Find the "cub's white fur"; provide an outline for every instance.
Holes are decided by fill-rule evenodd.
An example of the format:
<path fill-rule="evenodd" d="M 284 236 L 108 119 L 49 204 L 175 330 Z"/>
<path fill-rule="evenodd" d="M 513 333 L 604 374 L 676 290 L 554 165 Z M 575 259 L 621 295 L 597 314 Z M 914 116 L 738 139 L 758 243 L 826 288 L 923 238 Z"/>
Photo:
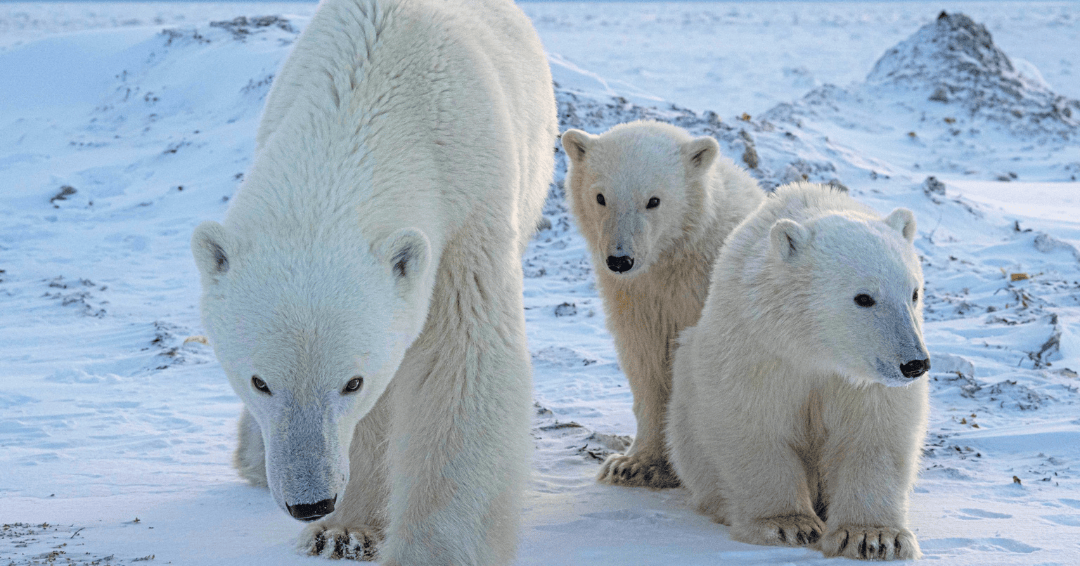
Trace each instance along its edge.
<path fill-rule="evenodd" d="M 299 543 L 304 551 L 331 557 L 372 558 L 376 551 L 382 564 L 507 564 L 513 559 L 521 493 L 530 462 L 531 373 L 523 318 L 521 254 L 534 231 L 551 177 L 557 122 L 550 75 L 542 47 L 529 21 L 510 0 L 324 0 L 275 80 L 258 134 L 255 162 L 223 223 L 206 222 L 196 229 L 191 245 L 203 279 L 202 318 L 221 365 L 244 403 L 236 461 L 244 478 L 267 485 L 278 504 L 299 518 L 323 518 L 303 531 Z"/>
<path fill-rule="evenodd" d="M 616 126 L 599 137 L 571 129 L 562 135 L 563 146 L 570 159 L 566 185 L 574 216 L 589 245 L 610 332 L 614 338 L 620 363 L 632 390 L 637 428 L 635 439 L 626 454 L 611 455 L 604 463 L 597 479 L 614 484 L 660 488 L 680 485 L 667 460 L 663 431 L 671 379 L 671 347 L 680 330 L 697 322 L 707 293 L 712 263 L 729 232 L 765 197 L 753 177 L 721 155 L 717 142 L 711 137 L 692 138 L 685 130 L 668 124 L 641 121 Z"/>
<path fill-rule="evenodd" d="M 909 492 L 915 480 L 927 417 L 927 381 L 916 368 L 929 367 L 922 326 L 922 272 L 914 247 L 915 221 L 910 211 L 899 208 L 884 219 L 846 195 L 820 185 L 798 184 L 781 187 L 731 234 L 715 265 L 709 296 L 698 325 L 683 332 L 677 352 L 667 432 L 673 464 L 700 509 L 729 526 L 733 539 L 758 544 L 817 545 L 826 555 L 868 559 L 919 558 L 917 538 L 905 527 Z"/>

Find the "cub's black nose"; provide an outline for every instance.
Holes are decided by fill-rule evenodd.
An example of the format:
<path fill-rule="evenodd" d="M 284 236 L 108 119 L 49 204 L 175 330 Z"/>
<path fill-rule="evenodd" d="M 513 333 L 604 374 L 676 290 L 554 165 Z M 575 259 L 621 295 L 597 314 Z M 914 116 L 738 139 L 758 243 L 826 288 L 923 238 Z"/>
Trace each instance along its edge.
<path fill-rule="evenodd" d="M 633 257 L 625 256 L 608 256 L 606 262 L 609 269 L 614 272 L 621 273 L 628 271 L 632 268 L 634 261 Z"/>
<path fill-rule="evenodd" d="M 929 358 L 924 360 L 913 360 L 901 365 L 900 370 L 905 377 L 912 378 L 917 378 L 930 370 L 930 362 Z"/>
<path fill-rule="evenodd" d="M 334 511 L 336 500 L 336 496 L 331 499 L 327 499 L 311 504 L 286 505 L 289 512 L 295 519 L 308 522 L 316 520 Z"/>

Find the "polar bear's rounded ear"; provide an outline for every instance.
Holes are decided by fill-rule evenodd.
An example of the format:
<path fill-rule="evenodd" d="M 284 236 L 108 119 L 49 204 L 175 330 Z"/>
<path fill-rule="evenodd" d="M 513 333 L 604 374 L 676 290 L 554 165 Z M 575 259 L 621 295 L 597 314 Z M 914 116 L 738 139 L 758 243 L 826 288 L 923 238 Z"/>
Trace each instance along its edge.
<path fill-rule="evenodd" d="M 909 209 L 903 208 L 897 208 L 884 219 L 885 223 L 902 234 L 909 242 L 913 242 L 916 234 L 916 222 L 913 214 Z"/>
<path fill-rule="evenodd" d="M 200 273 L 214 280 L 228 272 L 230 266 L 229 255 L 231 246 L 229 235 L 222 225 L 213 221 L 205 221 L 196 227 L 191 240 L 191 249 Z"/>
<path fill-rule="evenodd" d="M 773 250 L 782 260 L 791 261 L 802 252 L 810 236 L 809 230 L 794 220 L 784 218 L 777 221 L 772 227 L 770 233 L 771 246 Z"/>
<path fill-rule="evenodd" d="M 581 130 L 573 129 L 565 131 L 561 138 L 561 142 L 564 150 L 573 163 L 577 163 L 584 158 L 597 136 L 594 136 Z"/>
<path fill-rule="evenodd" d="M 688 171 L 701 172 L 707 171 L 719 154 L 719 145 L 715 139 L 709 136 L 701 136 L 681 145 L 681 152 Z"/>
<path fill-rule="evenodd" d="M 395 278 L 395 283 L 400 291 L 405 292 L 413 290 L 430 263 L 430 244 L 426 236 L 420 231 L 414 228 L 403 228 L 387 237 L 379 247 L 378 254 L 382 261 L 388 266 Z"/>

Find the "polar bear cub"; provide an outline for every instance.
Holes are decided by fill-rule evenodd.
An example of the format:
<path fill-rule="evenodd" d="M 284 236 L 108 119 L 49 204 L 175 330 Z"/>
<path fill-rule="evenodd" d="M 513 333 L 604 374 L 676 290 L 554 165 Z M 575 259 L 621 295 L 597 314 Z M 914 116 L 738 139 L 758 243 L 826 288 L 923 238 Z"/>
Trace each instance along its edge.
<path fill-rule="evenodd" d="M 310 524 L 299 536 L 302 551 L 332 558 L 379 559 L 383 565 L 506 564 L 513 560 L 521 494 L 530 464 L 531 367 L 524 326 L 521 255 L 535 229 L 551 179 L 557 124 L 551 78 L 542 46 L 527 17 L 509 0 L 323 0 L 276 79 L 258 132 L 255 162 L 222 223 L 205 222 L 195 230 L 191 246 L 202 277 L 202 320 L 221 365 L 244 405 L 236 461 L 244 478 L 267 487 L 282 510 Z"/>
<path fill-rule="evenodd" d="M 641 121 L 617 126 L 597 137 L 576 129 L 563 133 L 562 144 L 570 160 L 566 186 L 575 220 L 589 245 L 609 328 L 615 340 L 619 361 L 631 388 L 637 427 L 635 439 L 626 454 L 611 455 L 603 464 L 597 479 L 614 484 L 660 488 L 679 486 L 667 460 L 663 429 L 671 380 L 672 343 L 682 329 L 697 322 L 706 297 L 713 260 L 730 231 L 761 202 L 765 194 L 747 172 L 719 154 L 719 146 L 712 137 L 693 137 L 679 127 L 657 122 Z"/>
<path fill-rule="evenodd" d="M 900 207 L 884 218 L 846 195 L 821 185 L 797 184 L 781 187 L 731 234 L 716 263 L 709 295 L 698 325 L 683 332 L 677 351 L 667 433 L 673 465 L 701 511 L 730 526 L 732 539 L 758 544 L 818 546 L 826 555 L 866 559 L 907 559 L 921 556 L 916 537 L 905 527 L 909 492 L 915 480 L 927 419 L 929 358 L 922 336 L 922 272 L 913 244 L 917 226 L 911 212 Z"/>

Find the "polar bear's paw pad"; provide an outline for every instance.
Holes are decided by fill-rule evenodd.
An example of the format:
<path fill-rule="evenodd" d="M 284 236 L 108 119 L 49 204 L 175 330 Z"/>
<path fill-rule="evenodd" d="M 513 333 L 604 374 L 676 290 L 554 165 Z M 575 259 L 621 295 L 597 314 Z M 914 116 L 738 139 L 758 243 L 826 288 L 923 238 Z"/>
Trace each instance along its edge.
<path fill-rule="evenodd" d="M 852 559 L 875 560 L 917 559 L 922 556 L 916 537 L 908 529 L 898 528 L 846 525 L 835 529 L 826 534 L 821 543 L 821 551 L 828 557 L 841 556 Z"/>
<path fill-rule="evenodd" d="M 816 516 L 800 514 L 793 514 L 761 519 L 733 528 L 732 536 L 738 540 L 755 544 L 787 546 L 812 546 L 820 540 L 825 529 L 822 521 Z"/>
<path fill-rule="evenodd" d="M 298 547 L 301 552 L 311 556 L 318 556 L 330 559 L 346 559 L 362 561 L 376 561 L 377 547 L 381 537 L 378 531 L 371 528 L 329 527 L 319 524 L 314 524 L 305 529 L 298 542 Z"/>
<path fill-rule="evenodd" d="M 670 465 L 664 458 L 652 458 L 635 455 L 612 454 L 603 463 L 597 478 L 600 482 L 630 487 L 669 488 L 679 487 L 681 484 Z"/>

